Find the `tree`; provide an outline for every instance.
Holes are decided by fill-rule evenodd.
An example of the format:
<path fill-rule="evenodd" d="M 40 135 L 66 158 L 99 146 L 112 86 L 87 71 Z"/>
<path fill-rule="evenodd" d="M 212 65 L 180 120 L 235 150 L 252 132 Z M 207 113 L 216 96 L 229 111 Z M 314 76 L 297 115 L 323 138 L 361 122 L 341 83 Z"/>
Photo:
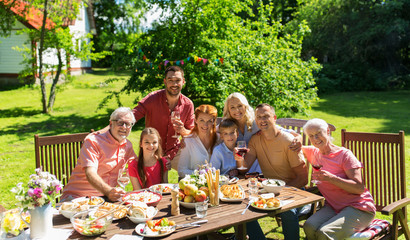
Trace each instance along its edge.
<path fill-rule="evenodd" d="M 310 106 L 309 100 L 316 98 L 315 82 L 312 74 L 321 67 L 312 59 L 303 62 L 300 56 L 303 37 L 308 28 L 301 24 L 299 29 L 293 32 L 286 32 L 282 25 L 272 18 L 272 6 L 261 4 L 255 16 L 252 10 L 253 2 L 237 0 L 203 0 L 161 1 L 151 0 L 150 4 L 158 4 L 168 15 L 154 25 L 154 27 L 142 36 L 139 43 L 141 50 L 136 62 L 136 70 L 121 91 L 128 93 L 139 91 L 144 95 L 151 91 L 162 87 L 162 80 L 164 76 L 165 61 L 184 60 L 184 64 L 176 62 L 173 64 L 179 64 L 185 69 L 186 86 L 182 92 L 193 100 L 195 105 L 206 103 L 214 104 L 221 110 L 226 97 L 231 93 L 236 91 L 244 93 L 253 105 L 263 102 L 269 103 L 275 106 L 279 116 L 288 116 L 295 112 L 305 112 Z M 119 98 L 120 92 L 112 92 L 103 103 L 114 97 Z M 239 13 L 244 13 L 257 20 L 240 18 Z"/>
<path fill-rule="evenodd" d="M 135 51 L 135 43 L 141 32 L 140 25 L 140 19 L 143 17 L 145 1 L 141 0 L 126 0 L 122 1 L 112 0 L 101 0 L 93 2 L 93 6 L 95 13 L 95 18 L 97 33 L 95 40 L 95 52 L 107 51 L 112 53 L 97 63 L 100 67 L 111 67 L 114 69 L 129 69 L 134 65 L 133 60 L 136 53 Z"/>
<path fill-rule="evenodd" d="M 306 20 L 312 30 L 304 42 L 303 49 L 304 56 L 314 56 L 325 66 L 319 76 L 318 86 L 321 91 L 328 91 L 332 89 L 343 90 L 379 90 L 393 88 L 401 88 L 406 84 L 410 86 L 410 80 L 409 76 L 410 70 L 410 17 L 408 13 L 410 9 L 410 0 L 377 0 L 373 1 L 359 0 L 338 1 L 330 0 L 304 0 L 297 15 L 297 24 Z"/>
<path fill-rule="evenodd" d="M 40 29 L 35 29 L 27 28 L 19 31 L 28 33 L 31 41 L 39 42 L 38 57 L 38 66 L 36 57 L 27 57 L 35 55 L 36 49 L 32 49 L 25 47 L 16 48 L 22 52 L 25 58 L 24 63 L 26 67 L 20 74 L 22 78 L 38 74 L 38 78 L 41 86 L 43 114 L 52 111 L 56 96 L 57 85 L 62 78 L 67 83 L 70 77 L 68 71 L 63 71 L 64 67 L 68 66 L 70 57 L 75 57 L 84 60 L 91 58 L 95 60 L 102 57 L 107 53 L 98 53 L 100 54 L 91 53 L 93 46 L 92 35 L 88 34 L 84 36 L 76 36 L 77 33 L 71 32 L 66 23 L 75 19 L 82 4 L 87 4 L 86 2 L 57 0 L 52 1 L 44 0 L 36 0 L 26 1 L 13 0 L 13 1 L 4 1 L 6 10 L 16 7 L 23 9 L 21 13 L 15 16 L 14 20 L 28 21 L 28 18 L 34 15 L 42 15 Z M 47 102 L 47 93 L 44 72 L 52 72 L 52 83 L 50 87 L 50 94 Z M 43 56 L 45 53 L 54 54 L 57 58 L 58 62 L 56 65 L 48 63 L 44 63 Z"/>

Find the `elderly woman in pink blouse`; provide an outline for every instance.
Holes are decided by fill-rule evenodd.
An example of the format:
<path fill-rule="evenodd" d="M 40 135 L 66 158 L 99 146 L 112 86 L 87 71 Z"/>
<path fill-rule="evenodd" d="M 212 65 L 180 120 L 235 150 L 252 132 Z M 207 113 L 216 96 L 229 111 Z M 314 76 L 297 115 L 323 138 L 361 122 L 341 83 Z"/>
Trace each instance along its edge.
<path fill-rule="evenodd" d="M 334 145 L 331 140 L 330 131 L 326 122 L 321 119 L 312 119 L 307 122 L 303 128 L 313 146 L 304 146 L 302 149 L 308 161 L 319 170 L 313 170 L 312 175 L 312 179 L 316 180 L 318 188 L 326 200 L 325 206 L 305 222 L 304 226 L 304 230 L 308 239 L 344 239 L 365 228 L 370 224 L 374 217 L 375 213 L 375 207 L 373 198 L 362 182 L 362 178 L 361 171 L 362 165 L 353 154 L 350 150 Z"/>

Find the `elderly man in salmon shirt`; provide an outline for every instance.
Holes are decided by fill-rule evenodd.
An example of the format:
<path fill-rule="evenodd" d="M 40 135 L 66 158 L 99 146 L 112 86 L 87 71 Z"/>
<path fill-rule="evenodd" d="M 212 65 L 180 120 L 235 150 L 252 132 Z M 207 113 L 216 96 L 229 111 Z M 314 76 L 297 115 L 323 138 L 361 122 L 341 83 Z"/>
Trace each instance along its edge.
<path fill-rule="evenodd" d="M 110 127 L 107 132 L 90 134 L 85 138 L 76 167 L 74 169 L 67 185 L 63 190 L 62 201 L 67 201 L 76 197 L 91 196 L 105 196 L 111 201 L 117 201 L 125 192 L 120 188 L 116 188 L 119 171 L 126 163 L 137 158 L 131 143 L 127 138 L 129 135 L 132 127 L 136 121 L 133 113 L 130 108 L 120 107 L 115 110 L 111 115 L 110 120 Z"/>

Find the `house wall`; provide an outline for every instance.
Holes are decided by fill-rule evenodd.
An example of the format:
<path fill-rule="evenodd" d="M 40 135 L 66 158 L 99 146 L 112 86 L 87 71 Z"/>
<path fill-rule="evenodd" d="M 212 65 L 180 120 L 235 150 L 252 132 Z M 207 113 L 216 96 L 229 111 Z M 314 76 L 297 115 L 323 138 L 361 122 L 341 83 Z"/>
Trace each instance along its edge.
<path fill-rule="evenodd" d="M 23 57 L 20 52 L 12 48 L 17 46 L 21 48 L 23 45 L 27 45 L 27 47 L 31 48 L 31 44 L 29 41 L 29 37 L 27 33 L 17 35 L 16 32 L 26 27 L 21 23 L 16 21 L 12 29 L 11 37 L 5 38 L 0 37 L 0 74 L 4 76 L 9 74 L 10 76 L 18 74 L 22 70 L 24 69 L 24 65 L 20 63 L 23 61 Z"/>
<path fill-rule="evenodd" d="M 89 18 L 88 18 L 86 9 L 84 5 L 82 5 L 74 25 L 73 26 L 69 26 L 71 32 L 75 34 L 76 38 L 78 38 L 90 32 L 90 27 Z M 91 60 L 83 60 L 72 57 L 71 58 L 71 64 L 72 74 L 80 74 L 85 71 L 91 69 Z M 89 41 L 89 39 L 86 40 Z"/>

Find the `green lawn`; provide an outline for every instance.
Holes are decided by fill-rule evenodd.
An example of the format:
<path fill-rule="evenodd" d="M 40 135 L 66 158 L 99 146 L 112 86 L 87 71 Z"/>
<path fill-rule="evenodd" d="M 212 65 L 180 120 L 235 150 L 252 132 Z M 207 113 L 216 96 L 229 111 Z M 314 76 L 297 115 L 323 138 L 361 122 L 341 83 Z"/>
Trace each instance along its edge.
<path fill-rule="evenodd" d="M 26 181 L 35 168 L 33 134 L 46 135 L 53 135 L 82 132 L 105 127 L 108 123 L 109 115 L 117 106 L 114 100 L 110 101 L 103 109 L 97 110 L 97 106 L 106 95 L 108 91 L 120 89 L 124 85 L 129 73 L 116 73 L 101 70 L 88 74 L 77 77 L 73 82 L 66 86 L 58 93 L 53 114 L 41 114 L 40 93 L 39 88 L 22 88 L 4 91 L 0 91 L 0 204 L 11 209 L 14 205 L 14 197 L 9 190 L 21 181 Z M 335 143 L 340 145 L 340 131 L 343 127 L 350 131 L 379 132 L 397 132 L 401 130 L 410 133 L 409 107 L 410 103 L 410 91 L 395 91 L 393 92 L 368 92 L 338 93 L 322 96 L 320 100 L 314 103 L 308 116 L 297 115 L 293 117 L 307 119 L 316 117 L 322 118 L 336 126 L 337 130 L 334 135 Z M 270 239 L 278 239 L 283 238 L 278 227 L 271 217 L 259 220 L 264 231 Z M 139 134 L 143 126 L 142 122 L 134 127 L 130 139 L 134 145 L 134 149 L 137 150 Z M 137 94 L 121 96 L 124 106 L 134 107 L 134 98 L 140 98 Z M 410 165 L 410 145 L 406 145 L 406 163 Z M 110 78 L 118 78 L 122 80 L 106 85 L 104 81 Z M 176 171 L 171 171 L 172 183 L 177 181 Z M 410 168 L 407 168 L 407 183 L 410 179 Z M 406 134 L 406 142 L 410 143 L 410 134 Z M 410 190 L 410 185 L 406 188 Z"/>

